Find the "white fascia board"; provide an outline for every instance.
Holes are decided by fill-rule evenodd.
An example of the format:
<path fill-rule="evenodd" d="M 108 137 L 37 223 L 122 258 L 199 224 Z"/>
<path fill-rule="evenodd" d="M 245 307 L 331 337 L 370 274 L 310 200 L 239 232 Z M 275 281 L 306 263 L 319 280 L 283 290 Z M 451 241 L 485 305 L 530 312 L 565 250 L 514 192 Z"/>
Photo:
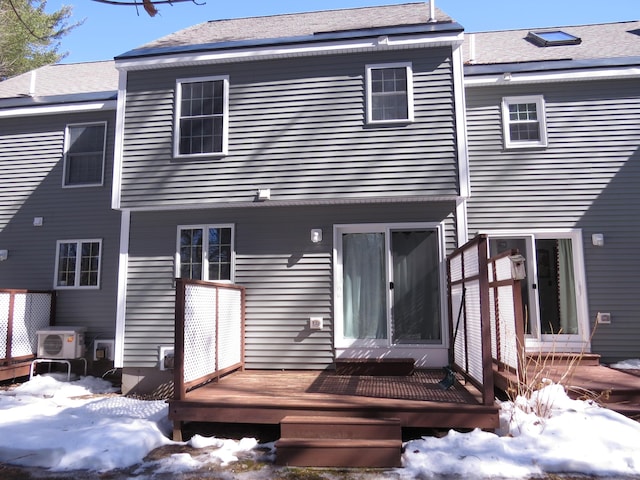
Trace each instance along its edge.
<path fill-rule="evenodd" d="M 465 87 L 474 87 L 525 84 L 579 81 L 604 80 L 635 78 L 640 77 L 640 67 L 616 67 L 614 68 L 599 68 L 576 70 L 542 71 L 543 72 L 511 72 L 509 79 L 505 79 L 504 73 L 496 74 L 473 76 L 467 76 L 464 81 Z"/>
<path fill-rule="evenodd" d="M 397 197 L 379 197 L 365 198 L 361 197 L 349 198 L 331 198 L 307 200 L 269 200 L 262 202 L 252 201 L 192 203 L 187 203 L 155 206 L 140 206 L 136 207 L 126 206 L 122 210 L 128 210 L 132 212 L 153 212 L 214 209 L 237 208 L 246 208 L 297 207 L 311 206 L 352 205 L 363 205 L 407 203 L 452 202 L 457 202 L 462 198 L 456 195 L 420 196 L 414 195 L 405 197 L 401 196 Z"/>
<path fill-rule="evenodd" d="M 121 213 L 120 243 L 119 250 L 118 273 L 115 338 L 114 359 L 114 368 L 122 368 L 124 365 L 124 351 L 125 329 L 126 298 L 127 282 L 127 276 L 129 249 L 130 221 L 130 211 L 124 209 Z"/>
<path fill-rule="evenodd" d="M 127 71 L 119 71 L 119 80 L 116 117 L 114 145 L 113 173 L 112 182 L 112 208 L 116 210 L 120 208 L 121 202 L 122 171 L 123 155 L 124 134 L 125 114 L 126 97 L 127 75 Z"/>
<path fill-rule="evenodd" d="M 53 115 L 57 114 L 76 113 L 96 111 L 100 111 L 115 110 L 117 106 L 117 100 L 105 100 L 107 101 L 92 102 L 73 104 L 66 104 L 19 107 L 11 108 L 0 110 L 0 118 L 8 118 L 30 116 Z"/>
<path fill-rule="evenodd" d="M 454 48 L 452 53 L 453 75 L 456 133 L 459 189 L 460 196 L 466 198 L 470 197 L 470 176 L 467 139 L 466 116 L 466 105 L 463 75 L 463 69 L 462 48 L 459 46 Z"/>
<path fill-rule="evenodd" d="M 417 35 L 409 35 L 389 36 L 383 35 L 373 38 L 313 43 L 257 48 L 244 48 L 165 55 L 161 54 L 139 58 L 123 59 L 116 59 L 115 65 L 117 69 L 130 71 L 193 65 L 247 61 L 292 57 L 335 54 L 360 51 L 391 50 L 395 49 L 460 45 L 463 39 L 462 33 L 442 32 Z"/>

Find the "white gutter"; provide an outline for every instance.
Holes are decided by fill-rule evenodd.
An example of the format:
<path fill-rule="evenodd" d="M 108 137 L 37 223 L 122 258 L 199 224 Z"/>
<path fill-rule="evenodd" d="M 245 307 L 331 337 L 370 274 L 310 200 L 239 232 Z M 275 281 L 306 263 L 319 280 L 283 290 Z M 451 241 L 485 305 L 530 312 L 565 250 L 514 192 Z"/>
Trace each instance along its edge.
<path fill-rule="evenodd" d="M 553 82 L 585 81 L 596 80 L 624 79 L 627 78 L 631 79 L 640 77 L 640 67 L 593 68 L 578 70 L 566 70 L 534 72 L 507 72 L 496 74 L 492 74 L 473 76 L 467 75 L 464 81 L 465 87 L 475 87 L 542 83 Z"/>
<path fill-rule="evenodd" d="M 115 110 L 117 104 L 116 100 L 106 100 L 106 101 L 71 104 L 59 104 L 32 106 L 16 107 L 12 108 L 0 109 L 0 118 L 21 117 L 59 114 L 74 113 L 81 112 Z"/>
<path fill-rule="evenodd" d="M 130 222 L 130 210 L 122 210 L 121 215 L 120 242 L 118 268 L 117 299 L 115 339 L 114 354 L 114 368 L 122 368 L 124 365 L 124 350 L 125 328 L 126 299 L 129 246 Z"/>
<path fill-rule="evenodd" d="M 127 71 L 119 71 L 119 78 L 117 104 L 114 145 L 113 173 L 112 180 L 112 209 L 119 209 L 121 202 L 122 171 L 123 155 L 125 115 L 126 94 L 127 80 Z"/>
<path fill-rule="evenodd" d="M 262 60 L 279 58 L 334 54 L 363 51 L 396 50 L 394 49 L 460 45 L 464 39 L 461 32 L 429 32 L 419 35 L 413 34 L 393 36 L 385 35 L 374 38 L 357 39 L 309 44 L 301 44 L 255 48 L 245 48 L 231 49 L 149 56 L 138 58 L 130 58 L 116 59 L 115 65 L 117 69 L 129 71 L 219 63 Z"/>

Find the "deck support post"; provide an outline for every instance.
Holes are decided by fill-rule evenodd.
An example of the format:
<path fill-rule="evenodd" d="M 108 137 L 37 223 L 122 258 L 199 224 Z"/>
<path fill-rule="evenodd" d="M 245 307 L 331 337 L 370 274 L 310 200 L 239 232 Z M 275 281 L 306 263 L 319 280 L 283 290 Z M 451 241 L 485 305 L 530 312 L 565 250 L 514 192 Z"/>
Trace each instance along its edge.
<path fill-rule="evenodd" d="M 177 420 L 173 422 L 173 427 L 172 440 L 176 442 L 183 442 L 183 438 L 182 431 L 183 422 Z"/>

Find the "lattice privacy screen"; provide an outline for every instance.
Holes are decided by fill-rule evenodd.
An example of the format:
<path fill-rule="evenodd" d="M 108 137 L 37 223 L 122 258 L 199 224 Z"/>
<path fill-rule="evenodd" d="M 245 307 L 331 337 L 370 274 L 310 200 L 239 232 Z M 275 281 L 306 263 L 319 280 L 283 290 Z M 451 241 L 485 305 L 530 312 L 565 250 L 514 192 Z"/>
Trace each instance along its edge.
<path fill-rule="evenodd" d="M 6 342 L 10 321 L 12 322 L 11 349 L 11 358 L 33 355 L 37 350 L 37 331 L 44 329 L 50 325 L 51 319 L 51 306 L 52 298 L 50 293 L 44 292 L 0 292 L 0 358 L 6 359 L 9 350 Z M 11 297 L 13 297 L 13 311 L 10 312 Z"/>
<path fill-rule="evenodd" d="M 519 353 L 516 326 L 516 309 L 514 301 L 514 286 L 512 282 L 508 284 L 493 287 L 489 289 L 491 309 L 492 353 L 493 358 L 504 364 L 517 370 Z M 496 275 L 493 274 L 493 268 L 489 268 L 489 278 L 490 284 L 507 280 L 511 280 L 511 260 L 507 255 L 495 260 Z"/>
<path fill-rule="evenodd" d="M 199 285 L 193 285 L 187 284 L 185 292 L 184 346 L 184 381 L 188 382 L 207 375 L 216 370 L 217 353 L 216 348 L 216 328 L 217 290 Z"/>
<path fill-rule="evenodd" d="M 188 383 L 208 376 L 214 373 L 242 362 L 242 292 L 238 289 L 198 284 L 185 284 L 184 339 L 184 382 Z"/>

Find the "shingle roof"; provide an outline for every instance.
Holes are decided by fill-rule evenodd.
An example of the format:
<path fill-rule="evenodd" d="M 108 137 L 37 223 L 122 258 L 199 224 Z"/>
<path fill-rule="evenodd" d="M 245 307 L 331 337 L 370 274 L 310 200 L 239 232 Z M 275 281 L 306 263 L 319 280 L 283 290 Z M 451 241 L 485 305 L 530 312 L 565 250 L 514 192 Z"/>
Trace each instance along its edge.
<path fill-rule="evenodd" d="M 512 30 L 474 33 L 465 35 L 463 50 L 465 64 L 482 65 L 567 60 L 582 60 L 605 59 L 632 57 L 640 57 L 640 21 L 574 26 L 569 26 Z M 554 46 L 542 47 L 538 46 L 525 39 L 530 31 L 551 31 L 560 30 L 577 37 L 583 41 L 578 45 Z M 475 39 L 475 56 L 470 50 L 470 44 L 471 34 Z"/>
<path fill-rule="evenodd" d="M 70 64 L 56 64 L 44 66 L 29 72 L 8 79 L 0 82 L 0 99 L 28 97 L 33 76 L 35 71 L 35 88 L 32 97 L 46 97 L 101 92 L 115 92 L 118 88 L 118 75 L 114 61 L 102 61 L 100 62 L 93 62 Z"/>
<path fill-rule="evenodd" d="M 141 46 L 132 51 L 187 46 L 243 41 L 301 37 L 322 33 L 369 29 L 396 26 L 422 25 L 430 21 L 430 11 L 429 4 L 420 2 L 385 6 L 344 9 L 233 19 L 209 21 L 184 29 Z M 452 23 L 451 18 L 436 8 L 435 13 L 437 22 Z"/>

